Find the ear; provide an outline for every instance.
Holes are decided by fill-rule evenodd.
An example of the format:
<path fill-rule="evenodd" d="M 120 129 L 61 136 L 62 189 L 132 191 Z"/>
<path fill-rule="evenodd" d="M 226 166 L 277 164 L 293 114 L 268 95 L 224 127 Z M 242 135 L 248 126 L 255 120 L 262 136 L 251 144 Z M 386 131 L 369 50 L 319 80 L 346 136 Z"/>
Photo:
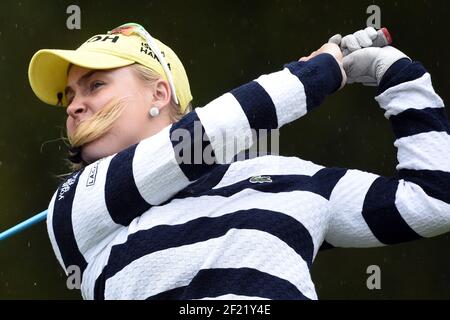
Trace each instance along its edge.
<path fill-rule="evenodd" d="M 154 88 L 153 99 L 154 103 L 158 104 L 161 108 L 165 106 L 170 103 L 171 99 L 171 91 L 170 86 L 166 80 L 162 79 L 158 79 L 154 84 Z"/>

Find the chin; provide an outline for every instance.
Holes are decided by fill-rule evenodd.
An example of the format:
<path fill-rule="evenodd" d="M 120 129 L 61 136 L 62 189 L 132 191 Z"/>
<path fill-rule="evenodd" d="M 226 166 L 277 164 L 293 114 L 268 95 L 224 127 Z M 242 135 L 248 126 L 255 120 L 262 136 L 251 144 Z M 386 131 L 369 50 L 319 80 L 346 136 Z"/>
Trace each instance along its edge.
<path fill-rule="evenodd" d="M 88 163 L 92 163 L 98 160 L 114 154 L 116 152 L 113 147 L 112 149 L 111 144 L 109 144 L 105 143 L 104 139 L 101 138 L 87 144 L 83 145 L 82 150 L 82 157 L 84 161 Z"/>

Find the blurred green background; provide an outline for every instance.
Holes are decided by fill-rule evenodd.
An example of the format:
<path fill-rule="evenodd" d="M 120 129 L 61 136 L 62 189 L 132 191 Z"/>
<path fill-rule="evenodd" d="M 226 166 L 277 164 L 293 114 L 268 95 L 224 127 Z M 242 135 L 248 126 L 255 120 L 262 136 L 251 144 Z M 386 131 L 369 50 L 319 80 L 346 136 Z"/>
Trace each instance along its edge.
<path fill-rule="evenodd" d="M 262 74 L 280 70 L 284 64 L 309 54 L 335 33 L 349 33 L 365 27 L 368 16 L 365 9 L 372 4 L 380 5 L 383 25 L 389 27 L 399 48 L 415 59 L 423 62 L 432 75 L 436 91 L 448 102 L 450 97 L 450 75 L 448 22 L 450 18 L 449 1 L 275 1 L 28 1 L 0 1 L 0 231 L 46 209 L 58 182 L 53 176 L 67 171 L 63 163 L 67 149 L 60 139 L 65 123 L 65 110 L 45 105 L 35 97 L 28 83 L 27 70 L 30 59 L 37 50 L 45 48 L 74 49 L 94 34 L 102 33 L 126 22 L 142 23 L 152 34 L 172 47 L 184 63 L 190 79 L 195 106 L 201 106 L 221 94 Z M 320 253 L 313 268 L 313 276 L 320 299 L 450 299 L 450 235 L 390 247 L 370 249 L 336 249 Z M 321 108 L 281 130 L 281 155 L 292 155 L 324 165 L 354 168 L 389 176 L 395 172 L 396 157 L 391 126 L 374 100 L 374 88 L 351 86 L 327 99 Z M 79 291 L 70 291 L 65 287 L 66 280 L 56 260 L 46 233 L 45 222 L 0 244 L 0 299 L 81 299 Z M 81 30 L 68 30 L 66 9 L 71 3 L 81 7 Z M 366 285 L 368 265 L 378 265 L 381 269 L 381 290 L 368 290 Z"/>

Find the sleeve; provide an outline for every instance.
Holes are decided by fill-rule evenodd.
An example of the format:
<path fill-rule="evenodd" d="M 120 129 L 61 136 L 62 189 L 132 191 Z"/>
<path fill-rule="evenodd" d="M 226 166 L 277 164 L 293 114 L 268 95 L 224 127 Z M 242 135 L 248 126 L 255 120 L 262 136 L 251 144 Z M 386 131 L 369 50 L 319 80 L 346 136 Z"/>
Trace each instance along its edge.
<path fill-rule="evenodd" d="M 335 247 L 374 247 L 399 243 L 446 233 L 450 231 L 450 127 L 443 102 L 433 89 L 430 75 L 420 63 L 402 59 L 392 66 L 383 78 L 379 88 L 379 94 L 376 99 L 385 112 L 385 117 L 390 120 L 396 139 L 394 144 L 397 149 L 398 166 L 395 177 L 382 177 L 375 174 L 354 170 L 345 170 L 330 195 L 331 216 L 324 248 Z M 338 168 L 330 171 L 338 173 Z"/>
<path fill-rule="evenodd" d="M 72 265 L 84 266 L 103 247 L 108 243 L 118 230 L 125 226 L 131 227 L 130 223 L 153 206 L 161 204 L 208 172 L 217 165 L 231 162 L 235 155 L 251 146 L 253 130 L 276 129 L 303 116 L 321 103 L 326 96 L 339 89 L 342 79 L 339 65 L 330 54 L 322 54 L 306 62 L 294 62 L 286 65 L 282 71 L 262 76 L 221 96 L 202 108 L 197 108 L 173 125 L 129 148 L 109 157 L 100 160 L 71 175 L 56 191 L 49 206 L 48 227 L 52 242 L 65 266 Z"/>

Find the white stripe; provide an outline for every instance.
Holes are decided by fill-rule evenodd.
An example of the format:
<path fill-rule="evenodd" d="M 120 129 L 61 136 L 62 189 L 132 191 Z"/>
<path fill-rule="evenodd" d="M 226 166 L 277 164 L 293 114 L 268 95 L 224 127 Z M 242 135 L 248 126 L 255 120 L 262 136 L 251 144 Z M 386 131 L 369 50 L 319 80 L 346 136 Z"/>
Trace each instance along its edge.
<path fill-rule="evenodd" d="M 181 199 L 176 199 L 162 207 L 155 207 L 141 216 L 139 220 L 134 220 L 130 225 L 128 229 L 130 234 L 142 230 L 147 230 L 158 225 L 178 225 L 204 216 L 211 217 L 219 217 L 223 215 L 241 210 L 258 209 L 280 212 L 293 218 L 302 224 L 309 232 L 312 238 L 314 246 L 314 257 L 323 240 L 329 217 L 328 200 L 319 195 L 305 191 L 297 191 L 277 193 L 267 193 L 250 189 L 246 189 L 229 197 L 215 196 L 202 196 L 197 198 Z M 189 203 L 189 209 L 185 208 L 188 201 Z"/>
<path fill-rule="evenodd" d="M 303 160 L 296 157 L 264 156 L 244 161 L 240 161 L 232 163 L 219 184 L 213 188 L 216 189 L 228 186 L 247 178 L 262 175 L 266 176 L 269 175 L 307 175 L 312 176 L 325 167 L 317 165 L 312 162 Z"/>
<path fill-rule="evenodd" d="M 211 102 L 203 108 L 196 108 L 195 110 L 209 138 L 218 163 L 230 163 L 234 156 L 240 152 L 249 148 L 253 143 L 252 131 L 250 127 L 249 122 L 240 104 L 231 93 L 227 93 Z"/>
<path fill-rule="evenodd" d="M 265 90 L 269 95 L 275 105 L 279 128 L 286 124 L 295 120 L 303 116 L 307 113 L 306 96 L 304 87 L 301 81 L 286 68 L 284 70 L 268 75 L 263 75 L 256 80 Z"/>
<path fill-rule="evenodd" d="M 56 196 L 58 192 L 58 190 L 56 190 L 49 204 L 47 213 L 47 217 L 46 221 L 49 238 L 50 241 L 56 257 L 60 264 L 67 276 L 67 271 L 65 267 L 59 247 L 54 234 L 53 225 L 53 219 L 54 207 Z"/>
<path fill-rule="evenodd" d="M 118 238 L 122 236 L 126 236 L 126 228 L 122 227 L 124 228 L 119 229 L 113 238 L 109 239 L 109 242 L 105 249 L 99 252 L 91 262 L 87 266 L 83 274 L 83 280 L 81 286 L 81 292 L 84 299 L 89 300 L 93 300 L 94 298 L 95 281 L 100 275 L 107 264 L 113 243 L 119 242 Z M 124 237 L 123 240 L 121 241 L 126 241 Z"/>
<path fill-rule="evenodd" d="M 431 77 L 429 73 L 425 73 L 421 78 L 412 81 L 406 82 L 390 88 L 376 98 L 381 107 L 386 110 L 385 117 L 389 119 L 393 115 L 397 115 L 408 109 L 414 109 L 419 110 L 427 108 L 444 108 L 444 101 L 435 93 L 431 81 Z"/>
<path fill-rule="evenodd" d="M 373 234 L 362 216 L 362 211 L 365 198 L 369 189 L 378 176 L 374 174 L 356 170 L 349 170 L 344 177 L 342 177 L 332 192 L 330 200 L 331 204 L 331 219 L 328 232 L 325 238 L 326 241 L 334 246 L 345 247 L 376 247 L 382 245 Z"/>
<path fill-rule="evenodd" d="M 449 158 L 450 154 L 450 136 L 445 132 L 428 132 L 398 139 L 394 144 L 398 149 L 398 161 L 397 170 L 403 169 L 422 170 L 438 170 L 448 172 L 450 172 L 450 162 Z"/>
<path fill-rule="evenodd" d="M 450 205 L 440 200 L 432 198 L 425 193 L 419 185 L 401 180 L 396 195 L 396 206 L 403 219 L 414 231 L 423 237 L 432 237 L 450 232 Z"/>
<path fill-rule="evenodd" d="M 94 299 L 95 282 L 102 272 L 104 267 L 106 266 L 113 246 L 118 243 L 124 243 L 127 239 L 127 228 L 123 227 L 119 229 L 108 238 L 108 243 L 95 257 L 92 262 L 88 264 L 86 269 L 83 275 L 83 281 L 81 287 L 82 294 L 85 299 L 92 300 Z"/>
<path fill-rule="evenodd" d="M 291 247 L 287 246 L 284 242 L 268 233 L 255 230 L 244 230 L 230 229 L 227 234 L 221 237 L 197 243 L 155 252 L 144 256 L 132 262 L 105 283 L 105 299 L 144 299 L 162 292 L 175 288 L 188 285 L 199 270 L 214 268 L 250 268 L 258 270 L 288 281 L 294 285 L 306 296 L 312 299 L 316 299 L 314 287 L 306 264 L 303 260 Z"/>
<path fill-rule="evenodd" d="M 109 242 L 104 242 L 117 230 L 121 227 L 112 220 L 106 206 L 105 197 L 105 186 L 107 171 L 113 156 L 109 156 L 98 161 L 86 167 L 80 176 L 76 188 L 74 199 L 72 205 L 72 220 L 74 236 L 79 249 L 88 263 L 90 263 L 96 255 Z M 97 173 L 94 184 L 90 177 L 90 171 L 97 165 Z"/>
<path fill-rule="evenodd" d="M 227 295 L 223 295 L 215 297 L 207 297 L 200 299 L 192 299 L 195 300 L 270 300 L 270 299 L 253 296 L 247 296 L 231 294 L 225 294 Z"/>
<path fill-rule="evenodd" d="M 189 185 L 189 181 L 180 168 L 175 157 L 174 150 L 170 138 L 170 132 L 171 126 L 164 129 L 157 134 L 140 142 L 137 146 L 133 160 L 133 174 L 136 185 L 142 197 L 150 204 L 156 205 L 161 203 L 170 198 L 180 190 Z"/>
<path fill-rule="evenodd" d="M 158 225 L 175 225 L 185 223 L 191 220 L 205 216 L 212 217 L 218 217 L 228 213 L 240 210 L 247 210 L 253 208 L 281 212 L 299 221 L 309 232 L 313 240 L 315 256 L 323 240 L 328 218 L 328 204 L 327 200 L 310 192 L 300 191 L 281 193 L 264 193 L 253 190 L 244 190 L 229 198 L 218 196 L 203 196 L 198 198 L 176 199 L 161 207 L 153 207 L 138 219 L 134 219 L 127 228 L 120 229 L 115 238 L 96 258 L 106 262 L 110 253 L 112 246 L 125 243 L 129 235 L 142 230 L 147 230 Z M 95 272 L 86 285 L 86 295 L 93 297 L 94 284 L 102 270 L 98 267 L 93 267 Z M 187 210 L 187 200 L 190 204 Z M 89 279 L 84 279 L 83 283 L 88 281 Z"/>

